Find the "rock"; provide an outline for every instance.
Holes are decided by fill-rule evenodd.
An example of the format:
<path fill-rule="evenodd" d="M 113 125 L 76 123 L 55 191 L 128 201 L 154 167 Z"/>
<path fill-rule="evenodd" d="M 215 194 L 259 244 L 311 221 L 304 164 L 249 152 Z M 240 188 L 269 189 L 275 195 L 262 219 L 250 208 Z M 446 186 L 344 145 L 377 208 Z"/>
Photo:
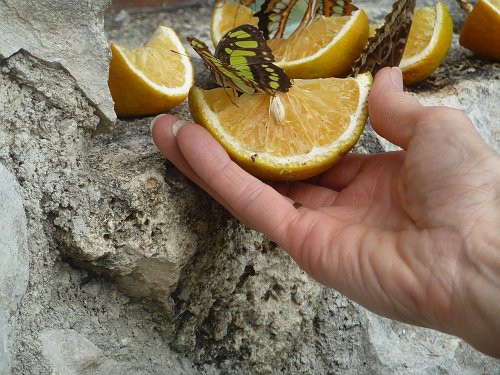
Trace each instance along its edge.
<path fill-rule="evenodd" d="M 147 373 L 144 368 L 138 367 L 131 361 L 116 361 L 109 358 L 105 355 L 103 351 L 87 338 L 76 331 L 71 329 L 46 329 L 41 332 L 39 336 L 42 348 L 43 357 L 50 363 L 51 374 L 77 375 L 99 375 L 103 374 L 112 375 L 119 375 L 123 374 L 132 375 L 142 375 Z M 150 374 L 157 374 L 163 371 L 168 371 L 169 374 L 176 375 L 192 375 L 196 372 L 189 364 L 180 362 L 178 367 L 158 369 Z M 120 343 L 125 347 L 129 340 L 125 339 Z"/>
<path fill-rule="evenodd" d="M 260 234 L 245 228 L 163 159 L 151 142 L 148 119 L 119 120 L 110 134 L 95 134 L 100 117 L 80 83 L 60 64 L 22 49 L 0 62 L 0 161 L 18 178 L 28 219 L 28 234 L 32 258 L 29 286 L 12 321 L 19 327 L 12 349 L 12 372 L 49 374 L 58 371 L 89 374 L 93 371 L 153 374 L 298 373 L 386 373 L 394 369 L 404 371 L 404 356 L 413 355 L 407 372 L 434 373 L 453 372 L 482 373 L 492 362 L 458 340 L 418 328 L 409 328 L 367 316 L 364 310 L 346 298 L 313 282 L 280 248 Z M 458 90 L 484 90 L 483 101 L 495 96 L 495 91 L 471 83 L 481 77 L 489 84 L 498 79 L 498 64 L 484 62 L 464 52 L 451 54 L 445 67 L 413 90 L 422 98 L 447 103 Z M 107 18 L 109 38 L 144 42 L 159 22 L 178 29 L 182 37 L 191 34 L 207 41 L 210 9 L 205 6 L 169 11 Z M 389 147 L 368 130 L 357 148 L 364 152 L 377 152 Z M 391 2 L 364 2 L 370 14 L 383 14 Z M 83 8 L 101 9 L 102 1 L 87 1 Z M 185 103 L 171 112 L 190 117 Z M 425 368 L 426 349 L 431 347 L 433 359 Z M 488 121 L 475 112 L 483 133 Z M 438 347 L 429 345 L 438 336 Z M 472 67 L 478 74 L 468 78 Z"/>
<path fill-rule="evenodd" d="M 92 136 L 99 122 L 94 108 L 71 75 L 59 64 L 49 64 L 25 51 L 20 51 L 0 63 L 0 160 L 18 179 L 28 219 L 28 233 L 32 259 L 29 286 L 16 314 L 11 318 L 18 328 L 17 337 L 12 349 L 12 373 L 50 373 L 50 364 L 42 358 L 42 345 L 37 337 L 43 329 L 74 329 L 107 349 L 104 356 L 115 361 L 124 353 L 142 374 L 156 374 L 162 371 L 193 373 L 190 362 L 170 352 L 169 345 L 173 325 L 164 323 L 172 309 L 169 294 L 176 286 L 181 270 L 198 247 L 197 236 L 190 228 L 193 224 L 201 237 L 204 228 L 198 223 L 197 207 L 206 212 L 217 206 L 206 199 L 206 195 L 191 186 L 172 168 L 166 173 L 163 159 L 152 145 L 147 126 L 132 127 L 116 148 L 113 136 L 103 135 L 92 142 Z M 99 273 L 114 280 L 131 295 L 154 298 L 166 306 L 161 310 L 146 301 L 135 303 L 106 281 L 92 282 Z M 61 257 L 72 264 L 86 267 L 89 271 L 68 270 L 68 265 L 60 262 Z M 131 157 L 142 163 L 132 168 Z M 128 336 L 128 345 L 118 344 Z"/>
<path fill-rule="evenodd" d="M 449 374 L 481 374 L 485 373 L 492 374 L 500 374 L 500 361 L 480 354 L 459 339 L 433 330 L 425 329 L 389 320 L 371 313 L 367 312 L 369 338 L 373 349 L 377 353 L 377 357 L 380 361 L 377 372 L 386 374 L 401 373 L 427 374 L 444 371 Z M 474 359 L 469 361 L 473 358 L 468 358 L 471 354 Z"/>
<path fill-rule="evenodd" d="M 19 186 L 13 175 L 0 163 L 0 291 L 0 374 L 10 374 L 10 357 L 9 349 L 16 337 L 16 327 L 11 326 L 11 315 L 16 313 L 19 301 L 26 290 L 29 273 L 28 268 L 29 264 L 28 239 L 25 215 L 21 197 L 19 193 Z"/>
<path fill-rule="evenodd" d="M 1 139 L 0 159 L 11 166 L 28 191 L 28 210 L 32 210 L 45 220 L 50 217 L 54 238 L 60 245 L 62 254 L 68 261 L 113 278 L 131 295 L 165 300 L 176 285 L 181 269 L 192 256 L 197 247 L 197 235 L 189 228 L 198 218 L 193 209 L 200 196 L 198 191 L 178 196 L 179 175 L 166 178 L 162 158 L 151 143 L 148 125 L 139 127 L 133 132 L 123 134 L 122 142 L 110 142 L 114 137 L 103 135 L 89 145 L 92 133 L 98 122 L 87 99 L 69 75 L 57 65 L 50 67 L 27 52 L 20 52 L 4 60 L 2 89 L 0 101 L 5 109 L 0 115 L 3 125 L 0 129 Z M 115 139 L 123 129 L 118 129 Z"/>
<path fill-rule="evenodd" d="M 117 362 L 110 360 L 104 355 L 102 351 L 89 340 L 74 330 L 50 330 L 45 330 L 40 333 L 40 339 L 42 346 L 42 353 L 51 365 L 53 373 L 72 375 L 108 374 L 112 375 L 122 373 L 126 370 L 120 366 Z"/>
<path fill-rule="evenodd" d="M 64 0 L 5 0 L 0 3 L 0 33 L 2 40 L 0 47 L 0 59 L 9 57 L 22 49 L 27 51 L 34 56 L 49 63 L 58 63 L 65 67 L 74 78 L 79 86 L 95 107 L 102 121 L 102 128 L 109 128 L 116 119 L 110 94 L 107 84 L 108 70 L 108 63 L 110 56 L 108 45 L 104 36 L 103 23 L 103 17 L 104 11 L 109 4 L 110 0 L 95 0 L 78 3 L 78 6 Z"/>

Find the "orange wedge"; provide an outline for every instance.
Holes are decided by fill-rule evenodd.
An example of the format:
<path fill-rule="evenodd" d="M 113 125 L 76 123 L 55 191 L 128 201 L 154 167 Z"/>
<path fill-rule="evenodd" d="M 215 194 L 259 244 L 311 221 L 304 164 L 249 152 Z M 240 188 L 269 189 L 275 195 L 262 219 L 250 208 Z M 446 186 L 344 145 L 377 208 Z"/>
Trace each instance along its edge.
<path fill-rule="evenodd" d="M 367 41 L 369 28 L 367 16 L 363 10 L 358 10 L 350 16 L 340 17 L 318 17 L 308 26 L 300 32 L 294 33 L 290 38 L 272 39 L 267 41 L 276 58 L 277 64 L 292 78 L 310 78 L 339 77 L 347 75 L 353 62 L 358 58 Z M 240 24 L 246 23 L 257 25 L 257 18 L 252 17 L 252 10 L 246 6 L 225 2 L 217 2 L 212 15 L 211 35 L 215 46 L 224 33 Z"/>
<path fill-rule="evenodd" d="M 293 180 L 304 179 L 318 174 L 326 170 L 351 149 L 360 137 L 367 119 L 367 100 L 373 77 L 368 72 L 354 78 L 298 79 L 294 80 L 294 84 L 287 93 L 278 92 L 275 97 L 265 94 L 243 95 L 236 97 L 221 88 L 206 90 L 194 87 L 189 92 L 189 106 L 194 120 L 208 129 L 213 136 L 219 141 L 237 163 L 251 173 L 263 179 L 276 180 Z"/>
<path fill-rule="evenodd" d="M 123 117 L 130 116 L 152 115 L 164 112 L 179 104 L 186 99 L 190 88 L 193 84 L 194 76 L 192 64 L 182 43 L 174 30 L 160 25 L 144 46 L 131 51 L 124 47 L 111 43 L 112 58 L 110 64 L 109 79 L 108 83 L 115 105 L 116 114 Z"/>
<path fill-rule="evenodd" d="M 402 71 L 405 84 L 410 85 L 421 81 L 430 76 L 442 62 L 446 56 L 451 45 L 453 33 L 453 25 L 451 17 L 446 7 L 443 3 L 439 3 L 434 6 L 421 8 L 415 11 L 413 20 L 407 42 L 402 59 L 399 65 Z"/>
<path fill-rule="evenodd" d="M 500 61 L 500 0 L 478 0 L 478 1 L 467 18 L 460 32 L 460 44 L 478 54 L 484 56 Z"/>

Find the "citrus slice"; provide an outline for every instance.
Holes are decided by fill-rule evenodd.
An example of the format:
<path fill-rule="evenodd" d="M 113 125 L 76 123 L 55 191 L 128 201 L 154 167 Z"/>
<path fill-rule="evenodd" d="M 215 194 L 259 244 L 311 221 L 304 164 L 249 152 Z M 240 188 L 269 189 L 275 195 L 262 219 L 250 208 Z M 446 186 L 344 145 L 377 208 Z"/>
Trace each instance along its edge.
<path fill-rule="evenodd" d="M 111 43 L 112 58 L 111 58 L 108 84 L 115 104 L 115 110 L 118 116 L 129 116 L 152 115 L 166 111 L 179 104 L 186 99 L 190 88 L 193 84 L 194 76 L 192 64 L 182 43 L 174 30 L 164 26 L 159 26 L 151 37 L 143 46 L 133 50 Z"/>
<path fill-rule="evenodd" d="M 466 19 L 460 33 L 460 44 L 478 54 L 500 61 L 500 0 L 478 0 L 478 1 Z"/>
<path fill-rule="evenodd" d="M 434 6 L 421 8 L 415 11 L 413 20 L 407 42 L 402 59 L 399 65 L 402 71 L 405 84 L 410 85 L 421 81 L 430 76 L 445 58 L 451 45 L 453 33 L 453 25 L 451 17 L 446 7 L 443 3 L 439 3 Z"/>
<path fill-rule="evenodd" d="M 222 144 L 234 161 L 249 172 L 258 177 L 270 180 L 295 180 L 304 179 L 318 174 L 326 170 L 351 149 L 360 137 L 367 119 L 367 100 L 372 81 L 371 73 L 365 73 L 353 78 L 297 79 L 287 93 L 278 92 L 275 97 L 265 94 L 243 95 L 236 97 L 221 88 L 206 90 L 194 87 L 189 92 L 189 105 L 194 121 L 202 125 Z"/>
<path fill-rule="evenodd" d="M 275 56 L 277 64 L 292 78 L 308 78 L 341 77 L 347 75 L 353 62 L 358 58 L 367 41 L 369 28 L 367 16 L 363 10 L 354 11 L 351 16 L 337 17 L 318 17 L 302 31 L 293 34 L 288 38 L 267 40 Z M 246 6 L 225 2 L 217 2 L 212 15 L 211 34 L 215 46 L 224 33 L 243 23 L 250 23 L 256 26 L 258 21 L 256 17 L 252 17 L 252 10 Z"/>
<path fill-rule="evenodd" d="M 253 12 L 249 7 L 239 4 L 232 3 L 221 0 L 216 0 L 212 14 L 210 32 L 212 41 L 215 47 L 224 34 L 237 26 L 244 24 L 250 24 L 258 28 L 258 18 L 252 16 Z"/>
<path fill-rule="evenodd" d="M 286 39 L 271 39 L 268 43 L 276 57 L 277 64 L 292 78 L 303 78 L 340 77 L 347 75 L 350 71 L 352 63 L 359 57 L 367 41 L 369 29 L 368 18 L 363 10 L 354 11 L 351 16 L 337 17 L 317 17 L 308 27 Z"/>

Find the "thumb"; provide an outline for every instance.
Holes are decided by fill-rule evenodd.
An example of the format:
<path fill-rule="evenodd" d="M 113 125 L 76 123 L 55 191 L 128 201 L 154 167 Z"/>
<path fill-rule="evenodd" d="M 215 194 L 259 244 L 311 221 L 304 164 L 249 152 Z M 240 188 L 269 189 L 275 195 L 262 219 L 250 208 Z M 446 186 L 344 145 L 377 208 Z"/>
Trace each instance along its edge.
<path fill-rule="evenodd" d="M 399 147 L 406 149 L 409 142 L 412 136 L 418 119 L 425 107 L 420 104 L 417 99 L 410 94 L 403 91 L 403 81 L 401 72 L 399 68 L 384 68 L 376 74 L 373 86 L 369 96 L 369 117 L 373 128 L 378 134 Z"/>

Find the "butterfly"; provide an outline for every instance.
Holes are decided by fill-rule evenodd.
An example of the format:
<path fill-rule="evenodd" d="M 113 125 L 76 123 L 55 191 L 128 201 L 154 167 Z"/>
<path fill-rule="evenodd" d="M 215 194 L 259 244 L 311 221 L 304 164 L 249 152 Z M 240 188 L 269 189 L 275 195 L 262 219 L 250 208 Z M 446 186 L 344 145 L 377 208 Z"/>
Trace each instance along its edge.
<path fill-rule="evenodd" d="M 283 70 L 274 64 L 275 59 L 273 54 L 259 30 L 254 26 L 245 23 L 229 31 L 222 37 L 217 46 L 214 54 L 211 53 L 207 45 L 196 38 L 188 37 L 188 42 L 201 57 L 206 67 L 211 73 L 218 85 L 231 89 L 236 92 L 251 94 L 262 92 L 275 96 L 276 91 L 287 92 L 292 84 L 290 79 Z"/>
<path fill-rule="evenodd" d="M 473 7 L 471 3 L 469 1 L 465 0 L 457 0 L 458 4 L 462 10 L 466 12 L 466 13 L 470 13 L 472 11 Z"/>
<path fill-rule="evenodd" d="M 293 33 L 298 32 L 307 26 L 317 15 L 332 16 L 338 16 L 349 15 L 358 8 L 351 4 L 351 0 L 265 0 L 258 12 L 253 15 L 259 18 L 258 24 L 261 31 L 266 39 L 281 38 L 289 38 Z"/>
<path fill-rule="evenodd" d="M 359 9 L 353 5 L 351 0 L 322 0 L 319 7 L 319 13 L 327 17 L 334 16 L 347 16 Z"/>
<path fill-rule="evenodd" d="M 387 66 L 398 66 L 402 58 L 408 36 L 410 31 L 416 0 L 397 0 L 393 5 L 391 12 L 385 18 L 384 24 L 376 30 L 375 35 L 368 39 L 367 45 L 361 54 L 361 57 L 353 63 L 351 75 L 352 76 L 369 71 L 374 75 L 379 70 Z"/>

